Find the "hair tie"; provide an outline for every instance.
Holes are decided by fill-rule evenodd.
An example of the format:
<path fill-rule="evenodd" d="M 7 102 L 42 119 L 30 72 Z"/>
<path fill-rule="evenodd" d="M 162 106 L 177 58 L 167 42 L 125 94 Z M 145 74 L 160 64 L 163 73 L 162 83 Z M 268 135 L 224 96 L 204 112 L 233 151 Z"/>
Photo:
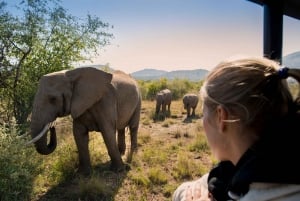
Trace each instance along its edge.
<path fill-rule="evenodd" d="M 281 67 L 280 69 L 279 67 L 278 74 L 280 79 L 284 79 L 288 78 L 289 74 L 288 76 L 288 72 L 289 68 L 285 67 Z"/>

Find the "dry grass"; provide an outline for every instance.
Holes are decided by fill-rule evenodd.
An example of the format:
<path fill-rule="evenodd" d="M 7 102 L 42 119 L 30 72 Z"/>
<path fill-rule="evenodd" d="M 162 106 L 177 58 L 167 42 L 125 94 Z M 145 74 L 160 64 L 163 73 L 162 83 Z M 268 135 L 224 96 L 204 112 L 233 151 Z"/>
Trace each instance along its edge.
<path fill-rule="evenodd" d="M 0 129 L 0 201 L 7 201 L 13 200 L 32 201 L 138 201 L 164 201 L 171 200 L 172 193 L 182 182 L 198 178 L 209 170 L 216 161 L 211 156 L 203 131 L 200 112 L 201 104 L 197 108 L 196 117 L 192 119 L 186 119 L 186 112 L 183 108 L 182 101 L 172 101 L 171 112 L 167 118 L 156 119 L 154 114 L 155 102 L 151 101 L 143 101 L 138 139 L 138 150 L 131 158 L 129 165 L 131 169 L 126 172 L 116 173 L 109 170 L 110 159 L 108 155 L 100 133 L 94 132 L 90 133 L 90 141 L 89 145 L 93 171 L 92 175 L 87 178 L 79 176 L 76 172 L 78 161 L 77 151 L 72 134 L 70 117 L 59 119 L 57 127 L 58 146 L 54 153 L 46 156 L 40 155 L 31 147 L 24 147 L 25 139 L 21 139 L 7 132 L 5 128 Z M 130 145 L 128 132 L 126 135 L 127 149 Z M 295 94 L 299 86 L 292 85 L 291 87 Z M 128 158 L 128 149 L 123 158 L 126 162 Z"/>
<path fill-rule="evenodd" d="M 92 132 L 89 145 L 93 169 L 93 173 L 91 177 L 87 178 L 82 178 L 75 173 L 77 163 L 77 156 L 75 144 L 71 134 L 70 127 L 71 125 L 65 122 L 61 124 L 60 131 L 57 131 L 59 144 L 55 154 L 52 154 L 43 159 L 45 170 L 35 181 L 31 200 L 37 200 L 41 201 L 46 200 L 105 200 L 128 201 L 158 200 L 159 201 L 170 200 L 172 194 L 178 185 L 187 180 L 196 179 L 205 173 L 211 168 L 213 161 L 203 133 L 200 115 L 200 108 L 197 109 L 196 118 L 192 119 L 186 119 L 186 115 L 181 100 L 172 102 L 170 117 L 160 121 L 153 121 L 155 102 L 149 101 L 143 101 L 142 106 L 141 119 L 138 140 L 138 151 L 133 154 L 130 164 L 130 171 L 119 173 L 110 172 L 109 167 L 109 158 L 100 133 Z M 129 134 L 126 133 L 127 148 L 129 148 Z M 122 157 L 126 162 L 127 153 Z M 65 132 L 63 141 L 61 132 Z"/>

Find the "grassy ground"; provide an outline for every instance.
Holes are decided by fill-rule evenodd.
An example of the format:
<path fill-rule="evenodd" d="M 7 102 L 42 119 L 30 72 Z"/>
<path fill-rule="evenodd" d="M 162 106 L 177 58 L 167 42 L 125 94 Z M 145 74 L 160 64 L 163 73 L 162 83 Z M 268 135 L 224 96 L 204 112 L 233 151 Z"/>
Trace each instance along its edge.
<path fill-rule="evenodd" d="M 15 194 L 16 200 L 63 201 L 93 200 L 140 201 L 144 201 L 155 200 L 160 201 L 171 200 L 171 196 L 178 185 L 187 180 L 192 180 L 198 178 L 210 169 L 214 160 L 211 156 L 203 131 L 199 106 L 196 113 L 196 117 L 192 119 L 186 119 L 186 114 L 181 101 L 172 101 L 170 116 L 164 119 L 160 118 L 154 120 L 154 112 L 155 102 L 147 101 L 143 101 L 142 106 L 141 119 L 138 140 L 138 151 L 134 153 L 129 164 L 131 169 L 128 171 L 120 173 L 114 173 L 109 170 L 109 158 L 100 133 L 92 132 L 89 146 L 93 169 L 93 175 L 85 179 L 76 174 L 76 169 L 78 161 L 76 148 L 71 132 L 71 124 L 69 118 L 60 119 L 57 126 L 58 147 L 53 154 L 46 156 L 42 156 L 36 153 L 33 147 L 28 148 L 26 153 L 29 152 L 27 159 L 34 169 L 29 185 L 26 193 Z M 126 133 L 127 148 L 129 148 L 129 134 Z M 128 158 L 128 153 L 123 156 L 125 162 Z M 7 197 L 3 196 L 1 200 L 6 200 Z M 22 185 L 21 181 L 16 185 Z"/>

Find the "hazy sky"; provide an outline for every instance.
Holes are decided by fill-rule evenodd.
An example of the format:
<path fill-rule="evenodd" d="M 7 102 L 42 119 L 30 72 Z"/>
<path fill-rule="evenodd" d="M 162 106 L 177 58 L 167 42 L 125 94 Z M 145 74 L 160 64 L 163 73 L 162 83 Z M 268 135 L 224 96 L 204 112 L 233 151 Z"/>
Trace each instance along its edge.
<path fill-rule="evenodd" d="M 129 73 L 146 68 L 151 68 L 164 70 L 195 69 L 201 68 L 210 69 L 222 60 L 235 55 L 240 55 L 261 56 L 263 53 L 263 7 L 246 0 L 62 0 L 62 6 L 71 14 L 78 17 L 84 17 L 88 14 L 99 16 L 102 21 L 114 26 L 110 31 L 115 35 L 110 46 L 106 46 L 104 50 L 100 52 L 100 56 L 94 59 L 93 64 L 104 64 L 109 63 L 110 67 L 123 70 Z M 296 51 L 300 51 L 300 20 L 288 17 L 284 17 L 283 48 L 283 56 Z"/>

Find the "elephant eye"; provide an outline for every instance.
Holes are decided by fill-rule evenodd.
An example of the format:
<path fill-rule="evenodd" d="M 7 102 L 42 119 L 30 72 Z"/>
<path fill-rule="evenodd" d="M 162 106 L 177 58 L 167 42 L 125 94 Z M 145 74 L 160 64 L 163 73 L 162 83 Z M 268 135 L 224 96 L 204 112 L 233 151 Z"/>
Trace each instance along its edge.
<path fill-rule="evenodd" d="M 50 98 L 49 96 L 49 101 L 52 105 L 53 104 L 56 102 L 56 97 L 52 96 Z"/>

